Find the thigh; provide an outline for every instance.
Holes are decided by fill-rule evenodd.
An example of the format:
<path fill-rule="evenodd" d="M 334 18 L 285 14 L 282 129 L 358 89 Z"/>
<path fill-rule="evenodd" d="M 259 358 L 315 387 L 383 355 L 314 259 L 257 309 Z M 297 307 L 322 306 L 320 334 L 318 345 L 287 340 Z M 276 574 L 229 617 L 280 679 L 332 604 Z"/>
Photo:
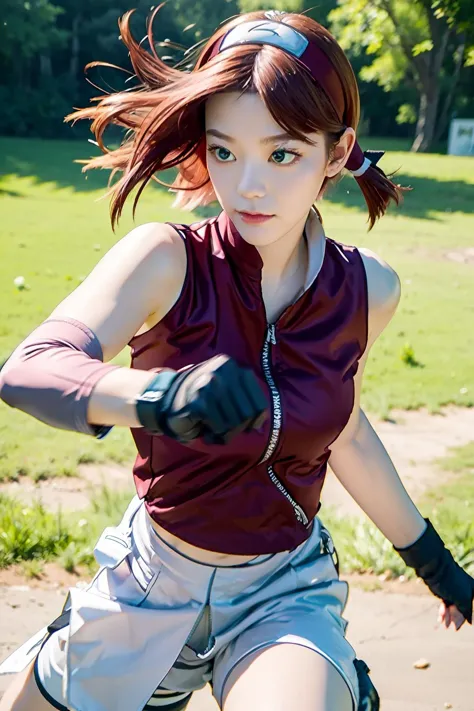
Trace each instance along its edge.
<path fill-rule="evenodd" d="M 282 643 L 253 652 L 240 661 L 229 674 L 223 690 L 223 711 L 292 711 L 296 708 L 300 711 L 353 711 L 353 702 L 351 693 L 343 677 L 333 664 L 315 650 L 297 644 Z"/>
<path fill-rule="evenodd" d="M 55 707 L 47 701 L 41 693 L 35 680 L 34 671 L 34 660 L 23 671 L 16 674 L 12 682 L 5 692 L 0 701 L 0 711 L 52 711 Z"/>
<path fill-rule="evenodd" d="M 47 700 L 45 690 L 35 671 L 36 659 L 22 672 L 18 673 L 12 683 L 8 688 L 0 701 L 0 711 L 51 711 L 62 708 L 67 711 L 66 707 L 61 704 L 58 699 Z M 165 711 L 184 711 L 187 707 L 193 693 L 171 691 L 166 689 L 158 688 L 154 693 L 144 708 L 143 711 Z"/>
<path fill-rule="evenodd" d="M 22 705 L 21 710 L 48 711 L 53 707 L 61 711 L 67 711 L 66 703 L 63 692 L 63 677 L 66 660 L 66 649 L 67 627 L 63 627 L 50 636 L 41 649 L 34 663 L 34 677 L 29 686 L 34 697 L 41 703 L 38 707 L 34 704 Z M 178 691 L 159 685 L 144 707 L 144 711 L 151 711 L 157 707 L 162 711 L 181 711 L 187 707 L 192 695 L 192 691 Z M 107 688 L 104 684 L 103 697 L 103 707 L 107 709 Z M 180 677 L 179 673 L 174 675 L 179 687 Z"/>
<path fill-rule="evenodd" d="M 352 700 L 347 709 L 357 709 L 359 698 L 359 686 L 356 668 L 354 664 L 355 652 L 345 637 L 345 623 L 338 613 L 339 608 L 328 586 L 322 599 L 314 600 L 309 592 L 302 596 L 288 596 L 289 599 L 275 600 L 278 605 L 265 619 L 249 627 L 239 634 L 219 652 L 214 662 L 213 679 L 213 693 L 220 707 L 225 708 L 224 697 L 230 688 L 229 679 L 236 680 L 236 669 L 243 670 L 242 663 L 255 658 L 268 660 L 273 658 L 288 660 L 287 672 L 283 663 L 282 674 L 269 664 L 268 685 L 284 683 L 289 688 L 293 687 L 299 698 L 302 693 L 300 686 L 301 679 L 305 683 L 307 673 L 318 679 L 318 669 L 329 677 L 340 680 L 331 685 L 331 689 L 344 689 Z M 313 711 L 330 709 L 334 707 L 324 705 L 309 707 Z M 300 667 L 290 660 L 303 659 Z M 277 706 L 283 711 L 287 706 Z M 311 671 L 306 671 L 309 663 Z M 302 711 L 302 707 L 298 706 L 298 711 Z M 270 649 L 267 656 L 262 656 Z M 280 652 L 280 647 L 286 651 Z"/>

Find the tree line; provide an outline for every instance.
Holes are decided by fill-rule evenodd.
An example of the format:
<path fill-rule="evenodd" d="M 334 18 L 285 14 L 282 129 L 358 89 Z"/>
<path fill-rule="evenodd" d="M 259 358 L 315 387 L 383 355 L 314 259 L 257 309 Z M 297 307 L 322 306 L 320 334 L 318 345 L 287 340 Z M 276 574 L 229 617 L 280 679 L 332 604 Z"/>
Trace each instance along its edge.
<path fill-rule="evenodd" d="M 275 9 L 305 12 L 331 30 L 346 51 L 358 76 L 363 112 L 362 130 L 373 135 L 409 136 L 413 138 L 413 150 L 426 151 L 445 138 L 452 116 L 474 117 L 474 0 L 307 0 L 169 0 L 159 12 L 154 28 L 157 50 L 164 59 L 172 63 L 182 60 L 183 50 L 210 36 L 220 23 L 239 13 L 259 9 Z M 146 0 L 3 0 L 0 35 L 0 134 L 9 135 L 70 138 L 74 135 L 84 135 L 85 128 L 65 126 L 61 120 L 75 106 L 84 106 L 99 90 L 123 89 L 123 78 L 114 70 L 94 69 L 85 82 L 83 67 L 94 59 L 129 68 L 126 51 L 119 38 L 117 19 L 132 7 L 137 8 L 131 23 L 136 38 L 145 36 L 145 22 L 153 7 Z"/>

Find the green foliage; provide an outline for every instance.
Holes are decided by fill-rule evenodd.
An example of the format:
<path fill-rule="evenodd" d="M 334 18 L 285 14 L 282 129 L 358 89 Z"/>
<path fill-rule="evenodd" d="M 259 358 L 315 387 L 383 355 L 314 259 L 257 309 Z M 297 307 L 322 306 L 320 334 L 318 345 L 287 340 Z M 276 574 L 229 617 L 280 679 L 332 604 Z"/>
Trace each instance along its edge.
<path fill-rule="evenodd" d="M 399 555 L 394 551 L 392 545 L 368 519 L 339 518 L 334 511 L 323 510 L 321 518 L 333 537 L 340 559 L 342 573 L 372 573 L 379 575 L 389 572 L 391 577 L 403 575 L 407 578 L 415 577 L 413 570 L 406 567 Z M 474 526 L 470 520 L 472 513 L 470 508 L 455 510 L 459 503 L 457 499 L 446 504 L 442 503 L 434 512 L 425 504 L 420 504 L 425 516 L 429 516 L 456 560 L 472 575 L 474 575 Z"/>
<path fill-rule="evenodd" d="M 131 23 L 133 31 L 139 39 L 145 36 L 145 20 L 153 6 L 145 0 L 138 0 L 132 4 L 126 0 L 3 0 L 0 30 L 0 134 L 66 138 L 85 136 L 89 128 L 82 123 L 73 128 L 63 123 L 63 117 L 75 106 L 84 106 L 100 92 L 85 82 L 83 68 L 87 63 L 99 59 L 129 69 L 127 53 L 118 36 L 117 19 L 132 6 L 137 9 Z M 400 39 L 404 33 L 415 55 L 430 57 L 430 39 L 427 15 L 430 5 L 418 0 L 412 3 L 407 0 L 378 0 L 370 4 L 363 0 L 344 0 L 336 10 L 337 0 L 322 0 L 316 6 L 308 0 L 224 0 L 217 3 L 212 0 L 174 0 L 161 9 L 155 21 L 155 49 L 172 62 L 182 60 L 183 49 L 207 39 L 223 21 L 239 13 L 264 8 L 303 12 L 327 26 L 330 12 L 335 34 L 347 48 L 359 77 L 368 84 L 362 87 L 365 115 L 374 132 L 392 131 L 396 135 L 408 135 L 409 123 L 399 124 L 395 120 L 399 104 L 417 104 L 417 91 Z M 450 86 L 456 42 L 461 31 L 465 40 L 466 66 L 471 66 L 473 14 L 471 0 L 440 0 L 436 5 L 436 18 L 454 28 L 444 69 L 440 77 L 446 92 Z M 106 90 L 123 89 L 125 76 L 115 70 L 95 68 L 89 71 L 89 80 Z M 464 81 L 461 75 L 454 108 L 458 115 L 471 115 L 472 76 Z M 380 101 L 378 86 L 391 93 L 391 102 Z M 396 19 L 395 26 L 387 15 L 387 7 L 393 8 Z M 181 44 L 182 48 L 161 44 L 165 38 Z"/>
<path fill-rule="evenodd" d="M 22 561 L 21 567 L 24 574 L 27 578 L 35 579 L 39 579 L 44 571 L 44 565 L 43 561 L 36 559 Z"/>
<path fill-rule="evenodd" d="M 462 79 L 468 72 L 470 48 L 474 41 L 474 18 L 471 12 L 473 0 L 437 0 L 433 2 L 402 0 L 379 0 L 369 3 L 364 0 L 339 0 L 337 8 L 330 14 L 331 28 L 351 58 L 363 58 L 363 64 L 358 73 L 363 81 L 376 83 L 386 91 L 398 94 L 401 104 L 396 121 L 400 124 L 416 123 L 413 113 L 407 114 L 406 107 L 415 104 L 419 105 L 419 122 L 413 149 L 428 150 L 436 137 L 445 133 L 454 106 L 459 116 L 463 114 L 466 92 Z"/>
<path fill-rule="evenodd" d="M 385 92 L 391 92 L 398 88 L 400 83 L 406 75 L 407 67 L 407 62 L 400 48 L 394 48 L 392 52 L 387 52 L 375 58 L 370 64 L 361 68 L 359 76 L 362 80 L 368 82 L 377 82 L 383 88 Z"/>
<path fill-rule="evenodd" d="M 414 124 L 416 121 L 416 111 L 413 105 L 405 103 L 399 107 L 398 112 L 396 119 L 397 123 L 402 124 Z"/>
<path fill-rule="evenodd" d="M 398 576 L 405 574 L 409 577 L 413 577 L 413 572 L 407 571 L 405 565 L 400 557 L 393 549 L 392 545 L 374 525 L 366 519 L 360 520 L 353 518 L 340 518 L 333 512 L 323 509 L 321 517 L 333 537 L 340 558 L 341 570 L 346 573 L 373 573 L 377 575 L 390 571 L 393 576 Z"/>
<path fill-rule="evenodd" d="M 17 562 L 27 560 L 49 560 L 54 558 L 70 543 L 72 536 L 70 529 L 60 514 L 51 514 L 39 503 L 27 506 L 12 498 L 0 494 L 0 569 Z"/>
<path fill-rule="evenodd" d="M 2 133 L 14 136 L 22 136 L 27 135 L 31 137 L 56 138 L 59 127 L 51 117 L 63 117 L 70 111 L 73 99 L 67 80 L 59 78 L 51 87 L 51 82 L 41 81 L 37 87 L 27 87 L 12 94 L 11 87 L 0 86 L 0 104 L 2 108 L 0 119 L 0 129 Z"/>
<path fill-rule="evenodd" d="M 363 68 L 360 75 L 363 80 L 376 82 L 387 91 L 393 91 L 406 78 L 409 62 L 403 50 L 402 43 L 403 33 L 409 30 L 412 46 L 420 46 L 425 40 L 429 30 L 426 16 L 420 10 L 417 3 L 401 0 L 389 3 L 394 10 L 394 24 L 383 3 L 368 3 L 364 0 L 343 0 L 330 15 L 331 27 L 343 48 L 356 55 L 363 51 L 370 56 L 374 55 L 372 62 Z"/>
<path fill-rule="evenodd" d="M 92 549 L 105 526 L 118 524 L 132 495 L 132 491 L 118 493 L 104 487 L 95 497 L 90 508 L 79 513 L 55 514 L 45 510 L 39 503 L 28 507 L 11 497 L 0 495 L 0 569 L 16 563 L 22 563 L 25 573 L 31 577 L 37 577 L 41 574 L 43 561 L 57 560 L 68 572 L 75 572 L 86 567 L 91 574 L 96 567 Z M 391 544 L 370 521 L 338 517 L 334 511 L 323 509 L 322 519 L 334 538 L 340 559 L 342 572 L 358 572 L 380 574 L 390 572 L 392 576 L 405 575 L 413 578 L 413 571 L 406 569 L 400 557 L 394 552 Z M 429 515 L 458 562 L 474 574 L 474 526 L 472 522 L 472 503 L 474 499 L 474 484 L 472 476 L 462 473 L 455 482 L 427 493 L 419 504 L 424 515 Z"/>
<path fill-rule="evenodd" d="M 58 3 L 47 0 L 30 0 L 26 1 L 14 0 L 2 0 L 2 22 L 0 22 L 0 61 L 13 62 L 13 69 L 17 61 L 33 59 L 38 52 L 49 51 L 64 46 L 68 35 L 57 24 L 59 17 L 65 11 Z"/>
<path fill-rule="evenodd" d="M 95 495 L 93 505 L 90 509 L 81 512 L 53 513 L 47 510 L 38 502 L 28 505 L 23 504 L 15 498 L 0 494 L 0 569 L 18 563 L 22 563 L 26 574 L 32 577 L 37 577 L 41 574 L 42 561 L 58 560 L 68 572 L 75 572 L 78 567 L 87 567 L 91 572 L 96 566 L 93 556 L 93 548 L 102 530 L 108 525 L 118 524 L 133 494 L 132 490 L 117 493 L 105 488 Z"/>
<path fill-rule="evenodd" d="M 127 0 L 33 0 L 26 2 L 7 0 L 2 6 L 2 20 L 0 28 L 0 134 L 51 137 L 68 137 L 86 135 L 88 127 L 80 125 L 73 130 L 63 123 L 63 117 L 75 106 L 84 106 L 101 91 L 88 85 L 84 77 L 84 68 L 87 63 L 98 60 L 131 69 L 125 46 L 119 41 L 118 18 L 132 7 L 137 8 L 131 22 L 133 32 L 139 41 L 145 34 L 145 20 L 150 14 L 151 4 L 145 0 L 138 0 L 132 4 Z M 161 47 L 159 42 L 168 39 L 182 43 L 184 48 L 211 34 L 220 22 L 239 11 L 236 0 L 227 0 L 217 3 L 206 0 L 196 4 L 190 0 L 174 0 L 160 9 L 154 25 L 156 44 L 155 49 L 163 55 L 170 55 L 170 47 Z M 96 68 L 87 73 L 90 80 L 107 91 L 124 89 L 126 75 L 111 69 Z M 171 54 L 175 61 L 182 60 L 182 51 L 172 49 Z"/>
<path fill-rule="evenodd" d="M 404 364 L 413 367 L 417 367 L 421 365 L 415 356 L 415 352 L 413 348 L 410 344 L 406 343 L 403 347 L 401 353 L 401 359 Z"/>
<path fill-rule="evenodd" d="M 302 12 L 304 4 L 303 0 L 238 0 L 239 8 L 241 12 L 251 12 L 259 10 L 275 10 L 291 12 Z"/>
<path fill-rule="evenodd" d="M 412 51 L 414 57 L 415 57 L 425 52 L 431 52 L 433 49 L 433 42 L 431 39 L 427 39 L 414 45 Z"/>

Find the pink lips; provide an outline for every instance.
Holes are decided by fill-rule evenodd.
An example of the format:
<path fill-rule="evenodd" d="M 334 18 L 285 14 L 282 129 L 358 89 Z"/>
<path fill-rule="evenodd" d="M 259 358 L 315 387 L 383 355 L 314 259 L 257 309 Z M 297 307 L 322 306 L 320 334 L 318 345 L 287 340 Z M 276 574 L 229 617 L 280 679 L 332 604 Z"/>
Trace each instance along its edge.
<path fill-rule="evenodd" d="M 256 224 L 265 222 L 273 218 L 273 215 L 269 215 L 256 213 L 251 213 L 243 212 L 239 211 L 238 213 L 243 221 L 250 224 Z"/>

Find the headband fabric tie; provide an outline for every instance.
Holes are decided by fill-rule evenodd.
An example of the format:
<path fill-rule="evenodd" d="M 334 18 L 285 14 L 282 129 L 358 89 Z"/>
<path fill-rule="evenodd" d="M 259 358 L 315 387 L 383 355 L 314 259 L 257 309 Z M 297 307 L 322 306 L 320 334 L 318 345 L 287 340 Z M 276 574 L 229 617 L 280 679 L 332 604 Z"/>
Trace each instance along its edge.
<path fill-rule="evenodd" d="M 231 47 L 248 44 L 272 45 L 299 59 L 310 72 L 313 78 L 321 87 L 330 100 L 341 122 L 343 123 L 345 104 L 343 88 L 336 70 L 323 50 L 317 45 L 291 26 L 283 22 L 271 19 L 283 13 L 275 11 L 268 11 L 265 16 L 270 19 L 245 22 L 238 24 L 222 36 L 210 50 L 210 55 L 204 60 L 207 62 L 221 52 Z M 354 177 L 359 177 L 365 173 L 369 167 L 376 164 L 385 153 L 380 151 L 368 151 L 364 153 L 356 140 L 345 167 L 351 172 Z"/>
<path fill-rule="evenodd" d="M 372 165 L 376 165 L 383 156 L 385 151 L 367 150 L 363 152 L 357 140 L 354 145 L 348 160 L 346 163 L 345 168 L 356 178 L 364 174 Z"/>

